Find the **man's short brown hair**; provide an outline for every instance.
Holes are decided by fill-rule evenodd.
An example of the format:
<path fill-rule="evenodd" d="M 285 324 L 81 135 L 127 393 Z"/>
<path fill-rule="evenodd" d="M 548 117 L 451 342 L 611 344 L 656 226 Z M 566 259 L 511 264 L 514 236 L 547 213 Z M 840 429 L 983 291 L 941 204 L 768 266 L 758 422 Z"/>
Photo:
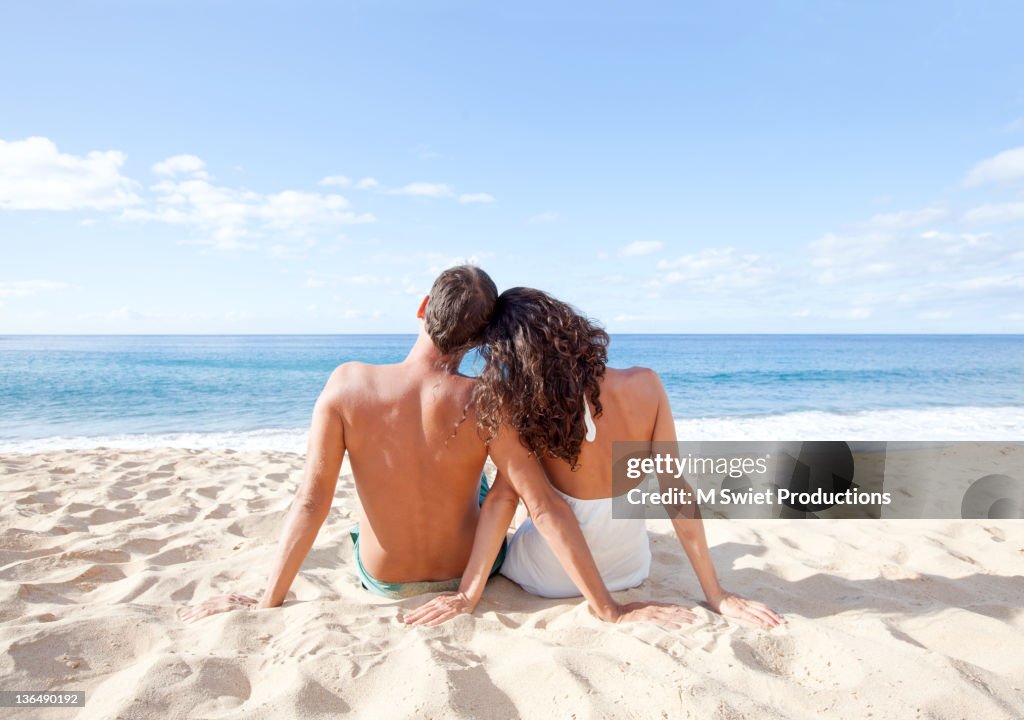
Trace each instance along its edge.
<path fill-rule="evenodd" d="M 478 344 L 493 312 L 498 295 L 496 285 L 487 273 L 477 267 L 469 265 L 459 265 L 446 270 L 439 275 L 431 288 L 424 316 L 426 331 L 437 348 L 445 355 L 454 355 L 468 350 Z"/>

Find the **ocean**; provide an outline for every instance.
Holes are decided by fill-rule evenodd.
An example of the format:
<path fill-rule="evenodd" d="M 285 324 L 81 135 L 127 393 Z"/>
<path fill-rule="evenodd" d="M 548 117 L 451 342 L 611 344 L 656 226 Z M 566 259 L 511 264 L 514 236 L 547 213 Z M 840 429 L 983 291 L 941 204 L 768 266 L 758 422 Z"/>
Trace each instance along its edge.
<path fill-rule="evenodd" d="M 1024 336 L 923 335 L 613 335 L 610 347 L 611 367 L 646 366 L 658 371 L 667 389 L 681 439 L 722 440 L 1024 440 Z M 0 452 L 26 452 L 56 448 L 174 446 L 303 451 L 310 410 L 333 367 L 345 361 L 394 362 L 402 359 L 415 338 L 410 335 L 280 336 L 0 336 Z M 468 357 L 463 370 L 472 374 L 476 359 Z"/>

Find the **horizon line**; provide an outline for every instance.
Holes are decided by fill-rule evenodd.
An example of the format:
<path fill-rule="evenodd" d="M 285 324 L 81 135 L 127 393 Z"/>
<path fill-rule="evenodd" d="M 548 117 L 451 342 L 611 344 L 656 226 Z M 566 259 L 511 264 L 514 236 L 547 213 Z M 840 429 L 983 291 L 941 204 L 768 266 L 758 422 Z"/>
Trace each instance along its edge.
<path fill-rule="evenodd" d="M 886 336 L 955 337 L 1015 337 L 1024 336 L 1022 332 L 908 332 L 890 331 L 888 332 L 660 332 L 608 332 L 613 336 L 632 336 L 663 337 L 676 336 L 709 337 L 761 336 L 768 337 L 805 337 L 809 336 L 832 337 L 838 336 L 853 337 Z M 61 337 L 322 337 L 369 336 L 374 337 L 417 336 L 416 332 L 285 333 L 217 333 L 213 332 L 177 333 L 0 333 L 0 338 Z"/>

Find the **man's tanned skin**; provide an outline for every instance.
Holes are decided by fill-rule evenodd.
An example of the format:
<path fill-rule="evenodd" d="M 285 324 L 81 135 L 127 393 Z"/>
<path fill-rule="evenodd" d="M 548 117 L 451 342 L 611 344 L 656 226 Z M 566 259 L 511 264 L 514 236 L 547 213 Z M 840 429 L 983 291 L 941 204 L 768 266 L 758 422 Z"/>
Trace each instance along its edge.
<path fill-rule="evenodd" d="M 474 380 L 456 373 L 459 357 L 444 356 L 421 325 L 419 336 L 405 360 L 393 365 L 344 364 L 335 370 L 317 402 L 313 414 L 304 476 L 282 528 L 278 551 L 264 594 L 259 601 L 236 594 L 213 598 L 180 614 L 186 622 L 244 606 L 266 608 L 281 606 L 330 509 L 344 453 L 348 452 L 364 516 L 360 526 L 359 550 L 363 566 L 372 576 L 387 583 L 441 580 L 459 577 L 469 560 L 479 517 L 478 496 L 481 472 L 489 452 L 498 470 L 493 499 L 521 496 L 538 528 L 599 617 L 608 621 L 651 620 L 673 628 L 695 617 L 683 608 L 659 603 L 633 603 L 625 607 L 618 605 L 605 588 L 571 509 L 548 484 L 539 465 L 512 432 L 503 430 L 486 445 L 476 431 L 474 414 L 469 409 Z M 416 315 L 422 319 L 429 298 L 425 298 Z"/>

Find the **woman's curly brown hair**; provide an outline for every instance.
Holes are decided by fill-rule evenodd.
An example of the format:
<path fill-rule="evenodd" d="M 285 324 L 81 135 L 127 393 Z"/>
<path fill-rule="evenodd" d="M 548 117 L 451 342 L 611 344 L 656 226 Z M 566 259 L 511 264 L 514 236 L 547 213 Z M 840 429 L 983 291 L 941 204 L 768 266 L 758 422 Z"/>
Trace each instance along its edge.
<path fill-rule="evenodd" d="M 479 351 L 484 364 L 474 396 L 475 409 L 480 430 L 488 438 L 494 437 L 500 425 L 507 424 L 518 432 L 522 443 L 539 458 L 552 457 L 566 460 L 575 470 L 585 434 L 584 397 L 590 400 L 594 418 L 602 413 L 599 383 L 606 371 L 608 334 L 570 306 L 537 289 L 518 287 L 504 291 L 499 297 Z"/>

